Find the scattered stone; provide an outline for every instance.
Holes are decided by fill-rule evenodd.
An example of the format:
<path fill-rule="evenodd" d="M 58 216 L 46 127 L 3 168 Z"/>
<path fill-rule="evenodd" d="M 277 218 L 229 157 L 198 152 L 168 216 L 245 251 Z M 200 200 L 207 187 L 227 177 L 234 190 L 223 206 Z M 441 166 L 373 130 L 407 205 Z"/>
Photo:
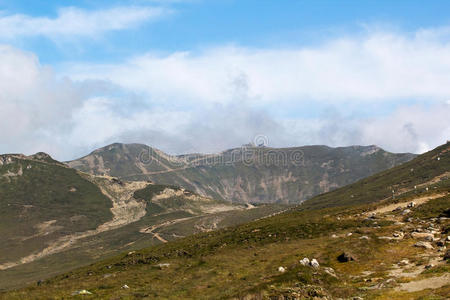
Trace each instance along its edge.
<path fill-rule="evenodd" d="M 447 236 L 446 239 L 447 242 L 450 242 L 450 236 Z"/>
<path fill-rule="evenodd" d="M 306 266 L 310 264 L 310 260 L 309 259 L 305 257 L 304 259 L 303 257 L 303 259 L 299 261 L 301 265 Z"/>
<path fill-rule="evenodd" d="M 159 264 L 156 266 L 160 268 L 158 269 L 162 269 L 170 267 L 170 264 L 168 263 L 160 263 L 162 264 Z"/>
<path fill-rule="evenodd" d="M 435 266 L 433 264 L 429 264 L 425 266 L 425 269 L 429 269 Z"/>
<path fill-rule="evenodd" d="M 92 293 L 87 290 L 83 289 L 83 290 L 76 291 L 71 294 L 73 295 L 92 295 Z"/>
<path fill-rule="evenodd" d="M 430 233 L 418 232 L 412 232 L 411 235 L 412 238 L 419 239 L 424 239 L 428 240 L 433 241 L 434 237 L 434 235 Z"/>
<path fill-rule="evenodd" d="M 401 215 L 406 215 L 412 212 L 411 211 L 410 209 L 406 209 L 402 211 Z"/>
<path fill-rule="evenodd" d="M 421 247 L 427 249 L 433 249 L 433 246 L 428 242 L 423 242 L 421 241 L 414 244 L 415 247 Z"/>
<path fill-rule="evenodd" d="M 450 249 L 448 250 L 447 250 L 443 258 L 445 260 L 450 260 Z"/>
<path fill-rule="evenodd" d="M 343 262 L 356 261 L 356 258 L 351 254 L 347 252 L 343 252 L 342 254 L 337 257 L 337 258 L 339 262 Z"/>
<path fill-rule="evenodd" d="M 125 284 L 120 288 L 125 289 L 129 289 L 129 286 L 126 284 Z"/>
<path fill-rule="evenodd" d="M 339 237 L 335 234 L 334 234 L 330 237 L 335 238 Z"/>
<path fill-rule="evenodd" d="M 278 272 L 283 273 L 287 270 L 283 267 L 281 265 L 278 269 Z"/>
<path fill-rule="evenodd" d="M 361 236 L 360 239 L 365 240 L 369 240 L 369 237 L 364 235 L 365 236 Z"/>
<path fill-rule="evenodd" d="M 415 202 L 412 202 L 408 203 L 407 207 L 410 208 L 412 208 L 416 206 L 416 203 Z"/>
<path fill-rule="evenodd" d="M 130 251 L 130 253 L 129 251 L 127 255 L 130 256 L 136 253 L 135 251 Z"/>
<path fill-rule="evenodd" d="M 333 277 L 337 278 L 337 276 L 334 269 L 329 267 L 323 267 L 324 272 Z"/>
<path fill-rule="evenodd" d="M 310 264 L 313 268 L 317 268 L 316 269 L 320 267 L 319 263 L 316 259 L 312 259 L 310 263 Z"/>
<path fill-rule="evenodd" d="M 351 232 L 346 235 L 348 237 L 352 236 L 352 233 Z"/>
<path fill-rule="evenodd" d="M 398 263 L 398 265 L 403 266 L 408 265 L 409 264 L 409 260 L 405 259 L 401 261 Z"/>
<path fill-rule="evenodd" d="M 404 237 L 404 233 L 402 232 L 394 232 L 393 235 L 393 237 L 398 238 L 403 238 Z"/>

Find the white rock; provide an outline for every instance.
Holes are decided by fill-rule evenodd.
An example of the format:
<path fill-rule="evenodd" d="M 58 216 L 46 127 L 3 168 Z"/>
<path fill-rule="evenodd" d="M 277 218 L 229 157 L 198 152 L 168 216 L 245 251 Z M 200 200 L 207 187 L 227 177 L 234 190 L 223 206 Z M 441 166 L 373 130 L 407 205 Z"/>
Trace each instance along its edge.
<path fill-rule="evenodd" d="M 310 263 L 310 264 L 313 268 L 317 268 L 316 269 L 320 267 L 320 266 L 319 262 L 315 259 L 312 259 Z"/>
<path fill-rule="evenodd" d="M 284 267 L 280 266 L 278 269 L 279 272 L 284 273 L 286 270 Z"/>
<path fill-rule="evenodd" d="M 303 259 L 299 261 L 301 265 L 306 266 L 310 264 L 310 260 L 309 259 L 305 257 L 304 259 L 303 257 Z"/>
<path fill-rule="evenodd" d="M 129 286 L 126 284 L 122 286 L 122 289 L 129 289 Z"/>
<path fill-rule="evenodd" d="M 397 265 L 404 266 L 409 264 L 409 260 L 407 259 L 405 259 L 403 260 L 398 263 L 399 264 Z"/>
<path fill-rule="evenodd" d="M 71 294 L 73 295 L 91 295 L 92 293 L 87 290 L 83 289 L 83 290 L 76 291 Z"/>
<path fill-rule="evenodd" d="M 337 276 L 334 269 L 329 267 L 323 267 L 324 272 L 333 277 L 337 278 Z"/>
<path fill-rule="evenodd" d="M 401 214 L 404 215 L 406 215 L 410 213 L 412 211 L 410 209 L 407 209 L 403 210 Z"/>
<path fill-rule="evenodd" d="M 369 240 L 369 237 L 364 235 L 365 236 L 361 236 L 360 239 L 365 240 Z"/>
<path fill-rule="evenodd" d="M 334 234 L 330 237 L 335 238 L 339 237 L 335 234 Z"/>
<path fill-rule="evenodd" d="M 347 237 L 352 236 L 352 233 L 348 233 L 347 236 Z"/>
<path fill-rule="evenodd" d="M 412 208 L 416 206 L 416 203 L 415 202 L 412 202 L 408 203 L 407 207 L 410 208 Z"/>
<path fill-rule="evenodd" d="M 433 246 L 428 242 L 417 242 L 417 243 L 413 245 L 416 247 L 421 247 L 427 249 L 433 249 Z"/>

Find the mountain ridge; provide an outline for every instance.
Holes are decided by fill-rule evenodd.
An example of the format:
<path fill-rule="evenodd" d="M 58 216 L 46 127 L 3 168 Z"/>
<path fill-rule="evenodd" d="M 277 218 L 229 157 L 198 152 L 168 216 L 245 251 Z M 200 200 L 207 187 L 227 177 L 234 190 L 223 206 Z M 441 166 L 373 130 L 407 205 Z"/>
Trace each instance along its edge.
<path fill-rule="evenodd" d="M 246 146 L 226 150 L 212 154 L 185 154 L 173 156 L 143 144 L 127 144 L 115 143 L 98 149 L 79 159 L 67 162 L 70 167 L 92 174 L 105 174 L 129 180 L 150 180 L 154 182 L 166 184 L 175 184 L 194 191 L 202 195 L 233 202 L 256 203 L 299 203 L 316 195 L 356 181 L 367 176 L 410 160 L 417 155 L 409 153 L 392 154 L 375 145 L 340 147 L 333 148 L 321 145 L 281 148 Z"/>

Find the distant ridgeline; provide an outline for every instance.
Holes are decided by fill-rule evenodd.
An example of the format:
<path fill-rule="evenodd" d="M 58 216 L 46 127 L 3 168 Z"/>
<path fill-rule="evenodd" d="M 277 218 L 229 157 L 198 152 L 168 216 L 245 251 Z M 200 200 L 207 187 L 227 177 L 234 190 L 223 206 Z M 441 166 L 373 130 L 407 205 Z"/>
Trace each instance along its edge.
<path fill-rule="evenodd" d="M 99 149 L 84 157 L 66 163 L 71 167 L 92 174 L 106 174 L 128 180 L 150 180 L 157 183 L 176 185 L 196 192 L 202 195 L 239 203 L 299 203 L 314 196 L 354 182 L 371 175 L 398 165 L 413 159 L 416 155 L 408 153 L 397 154 L 388 152 L 376 146 L 357 146 L 333 148 L 325 146 L 309 146 L 290 148 L 280 148 L 258 147 L 247 145 L 241 148 L 232 149 L 216 154 L 191 154 L 171 156 L 159 150 L 140 144 L 120 144 L 116 143 Z"/>

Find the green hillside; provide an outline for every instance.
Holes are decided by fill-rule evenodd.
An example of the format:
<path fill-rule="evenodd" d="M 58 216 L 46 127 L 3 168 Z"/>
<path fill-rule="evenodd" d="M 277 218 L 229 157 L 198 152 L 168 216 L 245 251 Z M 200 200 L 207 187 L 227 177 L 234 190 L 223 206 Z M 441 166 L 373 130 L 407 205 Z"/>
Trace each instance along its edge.
<path fill-rule="evenodd" d="M 100 190 L 96 185 L 80 176 L 76 170 L 70 169 L 41 153 L 34 156 L 28 157 L 20 155 L 0 155 L 0 267 L 7 262 L 16 260 L 41 249 L 49 242 L 62 236 L 93 229 L 112 218 L 111 207 L 111 202 Z"/>
<path fill-rule="evenodd" d="M 33 156 L 15 155 L 0 155 L 0 289 L 16 287 L 67 271 L 119 253 L 158 244 L 195 233 L 213 230 L 253 220 L 284 209 L 282 206 L 264 206 L 248 209 L 243 205 L 233 205 L 227 202 L 207 198 L 174 186 L 160 185 L 137 181 L 132 182 L 122 181 L 113 177 L 93 176 L 79 172 L 60 163 L 42 152 Z"/>
<path fill-rule="evenodd" d="M 341 206 L 375 202 L 384 199 L 394 199 L 401 195 L 419 195 L 426 192 L 432 186 L 437 189 L 441 187 L 448 188 L 443 182 L 450 177 L 450 142 L 447 143 L 431 151 L 421 155 L 410 161 L 395 167 L 371 176 L 332 192 L 322 194 L 305 202 L 302 207 L 309 208 L 322 208 L 334 206 Z"/>
<path fill-rule="evenodd" d="M 410 182 L 403 184 L 395 199 L 385 199 L 384 188 L 378 176 L 374 176 L 363 185 L 367 192 L 360 203 L 350 202 L 344 197 L 348 188 L 340 189 L 326 195 L 314 198 L 305 204 L 280 214 L 234 227 L 198 234 L 131 253 L 125 253 L 48 280 L 39 285 L 3 294 L 7 299 L 19 299 L 23 297 L 46 298 L 66 298 L 86 289 L 90 294 L 82 297 L 89 299 L 334 299 L 354 299 L 358 297 L 365 299 L 446 299 L 450 292 L 449 276 L 450 266 L 444 259 L 450 226 L 450 220 L 446 217 L 450 208 L 450 180 L 445 175 L 449 169 L 450 143 L 440 147 L 419 157 L 408 164 Z M 384 172 L 383 182 L 394 186 L 404 181 L 401 171 Z M 335 199 L 331 208 L 316 208 L 324 205 L 323 196 Z M 318 264 L 301 263 L 304 257 L 317 260 Z M 361 192 L 360 183 L 353 185 L 355 195 Z M 420 186 L 417 193 L 408 190 L 413 184 Z M 443 165 L 436 168 L 435 161 Z M 408 205 L 413 200 L 416 205 Z"/>

